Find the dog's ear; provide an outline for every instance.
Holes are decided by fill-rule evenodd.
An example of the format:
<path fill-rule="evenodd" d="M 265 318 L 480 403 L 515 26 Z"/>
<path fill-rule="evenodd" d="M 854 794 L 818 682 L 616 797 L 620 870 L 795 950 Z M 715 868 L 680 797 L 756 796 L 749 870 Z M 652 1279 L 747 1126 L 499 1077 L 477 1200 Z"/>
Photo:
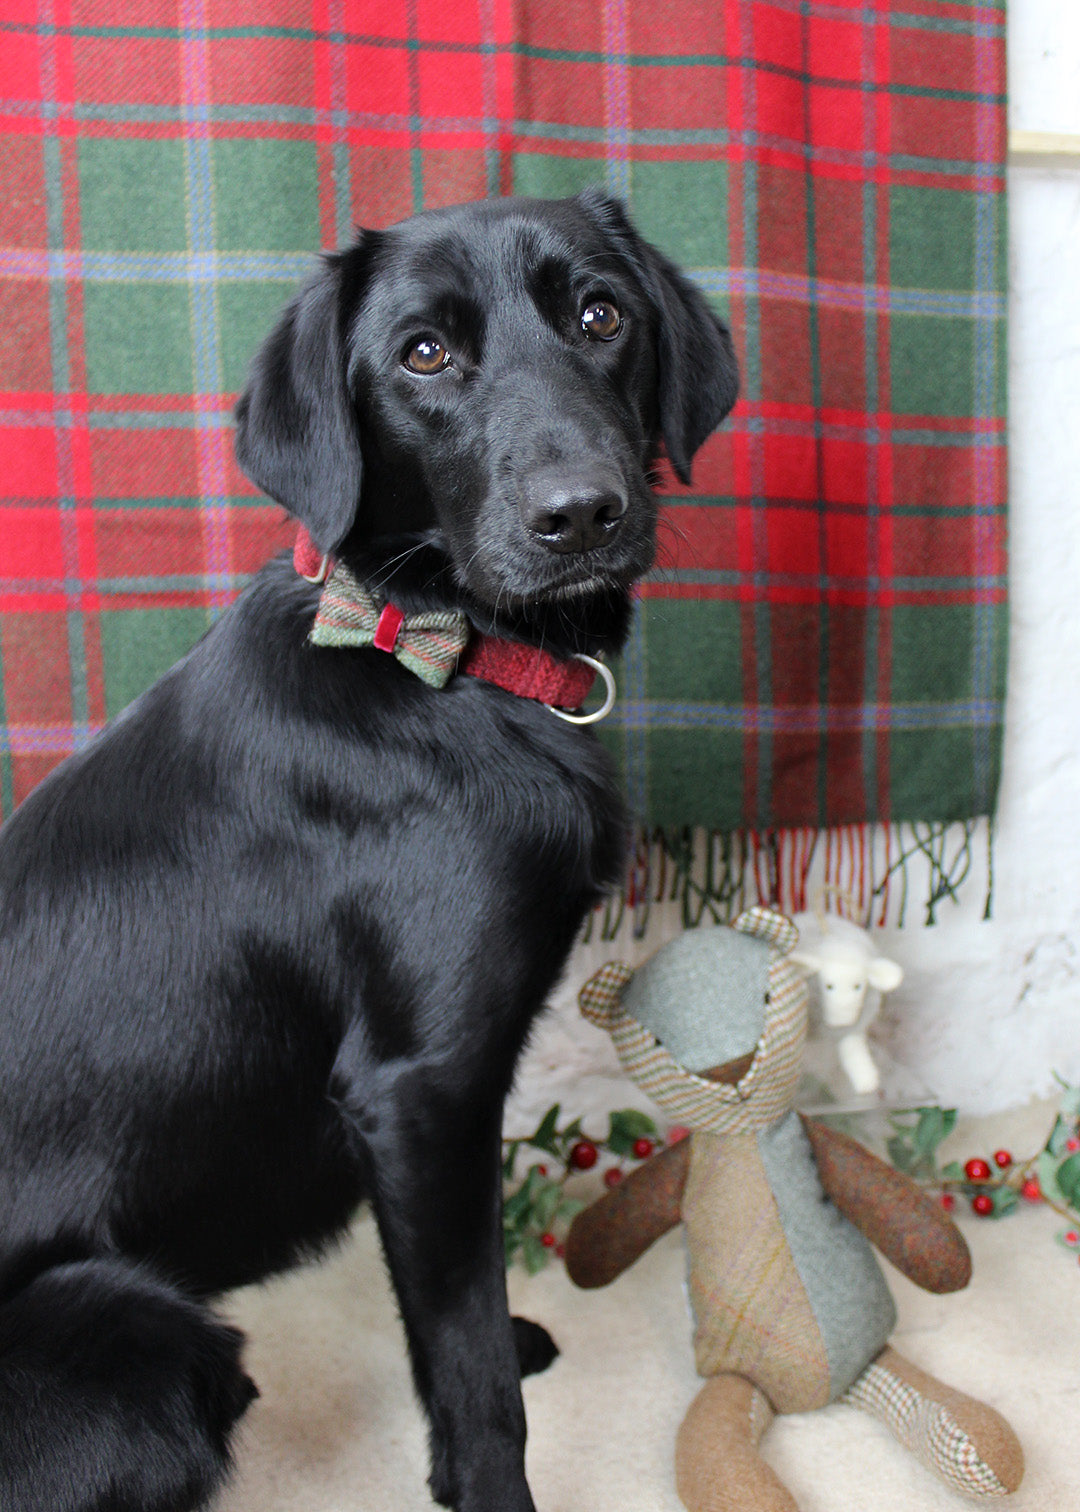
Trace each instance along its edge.
<path fill-rule="evenodd" d="M 732 408 L 738 395 L 738 367 L 728 326 L 714 314 L 701 294 L 664 254 L 640 237 L 630 223 L 621 204 L 596 190 L 586 190 L 578 200 L 627 258 L 654 305 L 658 321 L 658 397 L 660 429 L 672 466 L 682 483 L 689 483 L 691 462 L 696 451 Z"/>
<path fill-rule="evenodd" d="M 319 549 L 328 553 L 340 543 L 355 519 L 360 495 L 362 464 L 359 430 L 349 392 L 342 306 L 348 254 L 328 254 L 319 270 L 287 306 L 278 324 L 253 358 L 246 387 L 236 406 L 236 455 L 241 468 L 259 488 L 282 505 L 306 527 Z"/>

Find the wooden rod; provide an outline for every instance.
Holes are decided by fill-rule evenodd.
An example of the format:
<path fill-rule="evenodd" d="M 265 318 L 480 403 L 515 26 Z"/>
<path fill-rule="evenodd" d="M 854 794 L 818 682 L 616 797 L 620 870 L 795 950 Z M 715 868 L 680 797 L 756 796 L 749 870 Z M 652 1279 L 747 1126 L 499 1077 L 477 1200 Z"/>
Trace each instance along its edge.
<path fill-rule="evenodd" d="M 1013 129 L 1008 134 L 1008 149 L 1010 158 L 1050 163 L 1054 161 L 1080 167 L 1080 133 L 1047 132 Z"/>

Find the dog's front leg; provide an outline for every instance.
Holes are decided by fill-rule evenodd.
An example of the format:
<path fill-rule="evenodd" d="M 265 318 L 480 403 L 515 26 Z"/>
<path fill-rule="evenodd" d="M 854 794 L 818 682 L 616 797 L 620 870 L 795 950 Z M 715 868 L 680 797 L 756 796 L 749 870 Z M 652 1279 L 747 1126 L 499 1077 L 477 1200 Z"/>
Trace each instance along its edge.
<path fill-rule="evenodd" d="M 444 1070 L 416 1066 L 406 1069 L 383 1068 L 366 1086 L 363 1109 L 356 1121 L 368 1162 L 371 1196 L 407 1336 L 415 1384 L 430 1421 L 432 1462 L 430 1485 L 435 1499 L 461 1512 L 534 1512 L 524 1473 L 525 1422 L 518 1361 L 507 1301 L 501 1217 L 501 1099 L 488 1087 L 460 1088 Z"/>

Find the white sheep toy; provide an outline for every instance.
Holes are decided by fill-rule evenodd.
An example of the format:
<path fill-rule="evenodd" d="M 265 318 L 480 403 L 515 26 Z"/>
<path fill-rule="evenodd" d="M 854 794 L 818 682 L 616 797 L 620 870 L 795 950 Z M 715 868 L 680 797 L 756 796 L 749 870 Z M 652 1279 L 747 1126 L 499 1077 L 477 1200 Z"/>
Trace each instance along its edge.
<path fill-rule="evenodd" d="M 904 978 L 901 966 L 880 954 L 869 932 L 838 915 L 804 911 L 793 916 L 799 932 L 799 943 L 789 958 L 816 976 L 822 1023 L 836 1038 L 836 1051 L 840 1066 L 855 1094 L 868 1095 L 879 1091 L 880 1076 L 867 1043 L 866 1032 L 880 1006 L 881 994 L 894 990 Z"/>

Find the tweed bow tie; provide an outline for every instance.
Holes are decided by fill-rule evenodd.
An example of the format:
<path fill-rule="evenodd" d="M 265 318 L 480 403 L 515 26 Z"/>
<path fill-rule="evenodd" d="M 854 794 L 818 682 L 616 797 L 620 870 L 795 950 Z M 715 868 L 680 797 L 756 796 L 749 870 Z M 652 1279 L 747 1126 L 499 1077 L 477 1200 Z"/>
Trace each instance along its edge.
<path fill-rule="evenodd" d="M 338 647 L 373 647 L 393 654 L 397 660 L 433 688 L 442 688 L 453 675 L 470 635 L 470 623 L 463 612 L 448 610 L 406 616 L 392 604 L 381 605 L 341 563 L 335 565 L 324 587 L 309 640 L 316 645 Z"/>

